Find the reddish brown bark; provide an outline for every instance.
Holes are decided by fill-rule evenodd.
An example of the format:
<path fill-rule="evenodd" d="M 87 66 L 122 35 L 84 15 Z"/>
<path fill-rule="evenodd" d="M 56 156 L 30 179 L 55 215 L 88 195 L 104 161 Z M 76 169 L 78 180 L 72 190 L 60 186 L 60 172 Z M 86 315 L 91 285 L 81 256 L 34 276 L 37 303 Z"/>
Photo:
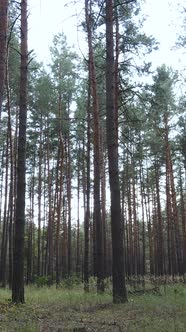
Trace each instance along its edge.
<path fill-rule="evenodd" d="M 52 183 L 50 165 L 50 157 L 49 134 L 49 129 L 48 127 L 47 146 L 47 167 L 48 185 L 48 227 L 47 232 L 48 230 L 48 240 L 47 238 L 48 246 L 48 276 L 50 277 L 50 281 L 52 284 L 53 276 L 53 223 L 52 204 Z"/>
<path fill-rule="evenodd" d="M 150 209 L 151 203 L 151 194 L 150 189 L 149 176 L 147 171 L 147 200 L 145 199 L 146 214 L 147 218 L 147 226 L 148 234 L 149 252 L 150 270 L 150 274 L 153 275 L 154 273 L 154 261 L 153 244 L 152 226 L 151 221 L 151 207 Z"/>
<path fill-rule="evenodd" d="M 41 180 L 42 174 L 42 124 L 42 115 L 41 113 L 40 123 L 40 127 L 39 144 L 39 163 L 38 184 L 38 237 L 37 256 L 37 275 L 39 276 L 41 272 L 41 204 L 42 186 L 42 178 Z"/>
<path fill-rule="evenodd" d="M 163 226 L 161 208 L 160 195 L 159 176 L 159 168 L 157 164 L 155 166 L 155 175 L 156 191 L 157 209 L 157 224 L 158 222 L 157 233 L 157 255 L 158 265 L 157 270 L 157 274 L 160 276 L 164 274 L 163 257 L 164 259 L 164 245 L 163 230 Z"/>
<path fill-rule="evenodd" d="M 106 111 L 107 143 L 108 152 L 109 170 L 109 177 L 111 197 L 111 217 L 112 239 L 113 267 L 113 299 L 114 303 L 118 303 L 125 302 L 127 298 L 125 283 L 124 260 L 124 256 L 122 224 L 121 216 L 120 195 L 118 160 L 117 137 L 115 122 L 114 103 L 114 54 L 113 31 L 113 0 L 106 0 Z"/>
<path fill-rule="evenodd" d="M 90 86 L 90 72 L 89 75 L 89 83 L 88 90 L 87 111 L 87 130 L 86 134 L 87 138 L 87 146 L 86 161 L 87 159 L 86 168 L 87 174 L 86 195 L 86 205 L 85 209 L 84 228 L 84 238 L 85 236 L 84 245 L 84 289 L 85 291 L 89 291 L 89 273 L 90 275 L 89 266 L 89 253 L 90 233 L 90 156 L 91 142 L 91 138 L 90 127 L 91 129 L 90 122 L 90 99 L 91 95 Z M 91 249 L 93 249 L 93 245 L 91 240 Z M 92 250 L 90 250 L 90 253 L 92 253 Z"/>
<path fill-rule="evenodd" d="M 119 27 L 118 12 L 117 5 L 116 3 L 115 10 L 115 50 L 115 63 L 114 82 L 114 100 L 115 106 L 114 104 L 115 110 L 115 124 L 117 139 L 117 144 L 118 142 L 118 125 L 119 107 Z"/>
<path fill-rule="evenodd" d="M 95 67 L 92 38 L 91 13 L 91 4 L 89 0 L 85 0 L 85 14 L 87 30 L 88 39 L 89 59 L 89 66 L 91 87 L 91 91 L 93 102 L 93 118 L 94 128 L 93 132 L 94 148 L 94 214 L 96 229 L 96 264 L 97 286 L 97 292 L 104 292 L 104 272 L 103 239 L 103 228 L 101 215 L 100 192 L 100 171 L 101 173 L 100 164 L 100 135 L 99 112 L 99 108 L 97 92 L 97 87 Z"/>
<path fill-rule="evenodd" d="M 5 196 L 4 202 L 3 221 L 2 239 L 1 246 L 1 252 L 0 271 L 0 283 L 1 281 L 3 287 L 7 286 L 6 285 L 6 266 L 7 250 L 7 246 L 8 226 L 8 187 L 9 167 L 9 145 L 8 132 L 7 130 L 6 148 L 6 152 L 5 156 L 6 160 L 5 165 L 5 183 L 4 198 Z"/>
<path fill-rule="evenodd" d="M 8 0 L 1 0 L 0 3 L 0 119 L 1 117 L 1 111 L 3 99 L 3 95 L 5 76 L 6 61 L 7 53 L 7 41 L 8 21 Z"/>
<path fill-rule="evenodd" d="M 141 199 L 142 217 L 142 262 L 141 273 L 143 277 L 143 282 L 145 282 L 146 266 L 146 252 L 145 248 L 146 244 L 146 231 L 145 218 L 145 214 L 144 197 L 145 192 L 144 183 L 144 178 L 142 162 L 140 160 L 140 189 Z"/>
<path fill-rule="evenodd" d="M 101 168 L 100 166 L 101 174 L 101 208 L 102 214 L 103 234 L 103 244 L 104 264 L 104 276 L 106 279 L 108 270 L 107 265 L 107 248 L 106 241 L 107 243 L 106 232 L 107 227 L 106 222 L 106 173 L 105 175 L 106 159 L 104 153 L 104 131 L 102 128 L 100 131 L 100 150 Z"/>
<path fill-rule="evenodd" d="M 9 230 L 9 287 L 11 290 L 12 284 L 12 274 L 13 254 L 13 227 L 14 207 L 14 160 L 12 130 L 12 126 L 11 105 L 10 94 L 9 79 L 9 75 L 8 64 L 7 62 L 6 69 L 6 92 L 7 100 L 8 120 L 8 132 L 9 138 L 10 158 L 10 178 L 9 199 L 9 210 L 10 208 L 9 215 L 9 226 L 8 224 Z M 8 59 L 8 55 L 7 53 L 7 57 Z"/>
<path fill-rule="evenodd" d="M 62 202 L 63 182 L 63 167 L 64 155 L 64 151 L 62 134 L 60 131 L 59 136 L 59 151 L 58 156 L 57 175 L 57 179 L 58 187 L 57 185 L 58 191 L 57 210 L 57 216 L 56 235 L 56 286 L 58 286 L 60 282 L 60 245 L 59 247 L 60 241 L 60 232 L 61 218 Z"/>
<path fill-rule="evenodd" d="M 164 115 L 165 135 L 165 139 L 166 161 L 166 183 L 167 205 L 167 211 L 168 231 L 169 231 L 168 240 L 172 242 L 168 244 L 169 262 L 169 273 L 171 272 L 173 276 L 178 273 L 180 274 L 182 273 L 181 260 L 180 236 L 179 225 L 178 208 L 177 210 L 176 194 L 175 190 L 174 181 L 172 161 L 170 147 L 169 139 L 168 134 L 169 136 L 168 117 L 168 112 L 166 111 Z M 171 237 L 170 235 L 171 232 Z M 171 262 L 171 267 L 170 265 Z"/>
<path fill-rule="evenodd" d="M 63 208 L 62 221 L 62 277 L 66 278 L 68 274 L 68 241 L 67 224 L 67 216 L 65 211 L 66 209 L 66 203 L 65 196 L 63 196 L 63 203 L 62 210 Z"/>
<path fill-rule="evenodd" d="M 25 189 L 26 185 L 25 181 L 26 169 L 26 136 L 27 114 L 27 68 L 28 64 L 27 62 L 28 58 L 27 35 L 28 35 L 27 20 L 27 0 L 22 0 L 21 3 L 21 57 L 20 80 L 20 100 L 19 107 L 20 105 L 19 122 L 18 154 L 17 181 L 17 192 L 16 207 L 15 230 L 14 252 L 13 265 L 13 272 L 12 295 L 12 301 L 15 303 L 24 303 L 24 240 L 25 218 Z"/>
<path fill-rule="evenodd" d="M 180 191 L 181 209 L 182 227 L 182 242 L 183 262 L 182 260 L 183 268 L 183 275 L 186 271 L 186 214 L 184 198 L 183 190 L 182 177 L 181 172 L 181 168 L 180 170 Z"/>
<path fill-rule="evenodd" d="M 76 245 L 76 271 L 77 277 L 80 277 L 80 270 L 81 272 L 80 263 L 80 141 L 78 145 L 78 149 L 77 172 L 77 228 Z M 86 237 L 85 240 L 86 242 Z"/>
<path fill-rule="evenodd" d="M 68 209 L 68 276 L 70 276 L 72 271 L 72 244 L 71 231 L 72 233 L 71 224 L 71 194 L 72 196 L 71 189 L 72 174 L 71 169 L 71 152 L 70 137 L 70 133 L 68 129 L 67 146 L 67 191 Z M 70 116 L 69 101 L 68 103 L 68 118 L 70 122 Z"/>

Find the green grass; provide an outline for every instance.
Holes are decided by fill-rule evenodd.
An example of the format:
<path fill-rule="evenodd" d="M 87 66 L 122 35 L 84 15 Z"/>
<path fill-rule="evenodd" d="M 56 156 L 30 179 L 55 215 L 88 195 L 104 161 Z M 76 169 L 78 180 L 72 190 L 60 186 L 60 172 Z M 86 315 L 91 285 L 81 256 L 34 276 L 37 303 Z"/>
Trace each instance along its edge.
<path fill-rule="evenodd" d="M 9 290 L 0 289 L 0 331 L 26 331 L 30 332 L 49 331 L 74 331 L 84 327 L 84 331 L 106 331 L 110 332 L 121 331 L 146 331 L 169 332 L 186 331 L 186 287 L 182 284 L 177 284 L 164 287 L 160 287 L 160 292 L 156 294 L 149 293 L 140 295 L 130 295 L 127 304 L 112 305 L 112 297 L 109 290 L 103 295 L 98 295 L 92 290 L 89 294 L 85 294 L 81 285 L 73 287 L 70 289 L 64 287 L 57 289 L 54 286 L 49 288 L 26 287 L 25 294 L 26 304 L 17 306 L 11 304 L 10 300 L 11 294 Z"/>
<path fill-rule="evenodd" d="M 166 286 L 166 293 L 163 287 L 160 288 L 160 295 L 154 295 L 150 294 L 139 297 L 131 297 L 128 302 L 132 305 L 133 303 L 133 311 L 135 307 L 142 312 L 140 313 L 141 319 L 137 323 L 138 326 L 140 326 L 140 331 L 175 331 L 186 331 L 186 287 L 183 285 L 177 285 L 173 286 Z M 134 321 L 134 326 L 136 323 Z"/>

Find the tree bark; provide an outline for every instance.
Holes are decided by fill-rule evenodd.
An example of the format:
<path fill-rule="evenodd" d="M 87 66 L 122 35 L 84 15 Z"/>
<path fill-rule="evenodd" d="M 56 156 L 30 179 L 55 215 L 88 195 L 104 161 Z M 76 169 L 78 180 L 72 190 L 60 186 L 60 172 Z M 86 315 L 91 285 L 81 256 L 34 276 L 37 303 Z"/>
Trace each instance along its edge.
<path fill-rule="evenodd" d="M 72 271 L 72 242 L 71 235 L 72 231 L 71 222 L 71 197 L 72 193 L 71 192 L 72 180 L 71 161 L 71 155 L 70 136 L 70 129 L 68 129 L 67 146 L 67 191 L 68 209 L 68 275 L 70 278 Z M 70 122 L 70 115 L 69 100 L 68 102 L 68 114 L 69 124 Z"/>
<path fill-rule="evenodd" d="M 91 121 L 90 114 L 90 99 L 91 95 L 90 88 L 90 72 L 89 74 L 89 83 L 88 90 L 87 111 L 87 134 L 86 132 L 87 138 L 87 161 L 86 166 L 87 174 L 86 195 L 86 207 L 84 225 L 84 238 L 85 236 L 84 245 L 84 289 L 85 291 L 89 291 L 89 247 L 90 237 L 89 233 L 90 229 L 90 158 L 91 142 L 90 121 Z"/>
<path fill-rule="evenodd" d="M 89 0 L 85 0 L 85 13 L 87 29 L 88 38 L 89 58 L 89 66 L 91 86 L 91 91 L 93 102 L 93 118 L 94 128 L 93 132 L 94 144 L 94 214 L 96 229 L 96 265 L 97 287 L 97 292 L 104 292 L 104 276 L 103 241 L 103 229 L 101 213 L 101 205 L 100 201 L 101 197 L 100 192 L 100 169 L 101 171 L 100 164 L 100 136 L 99 113 L 99 108 L 97 92 L 97 83 L 96 78 L 94 56 L 93 52 L 92 39 L 91 14 L 88 8 L 89 4 L 91 8 L 91 3 L 89 3 Z"/>
<path fill-rule="evenodd" d="M 155 173 L 156 191 L 157 209 L 157 213 L 158 231 L 157 238 L 158 244 L 157 242 L 158 248 L 158 253 L 157 257 L 158 263 L 158 269 L 157 274 L 160 276 L 164 274 L 164 268 L 163 264 L 164 250 L 163 231 L 163 227 L 161 209 L 160 195 L 159 176 L 159 167 L 157 163 L 155 165 Z"/>
<path fill-rule="evenodd" d="M 181 168 L 180 171 L 180 201 L 181 209 L 182 227 L 182 249 L 183 255 L 182 253 L 183 261 L 182 260 L 183 267 L 183 275 L 185 274 L 186 270 L 186 215 L 185 204 L 183 190 L 183 186 L 182 179 Z"/>
<path fill-rule="evenodd" d="M 24 240 L 25 218 L 25 190 L 26 185 L 25 181 L 26 165 L 26 135 L 27 113 L 27 60 L 28 56 L 27 43 L 27 35 L 28 31 L 27 26 L 27 0 L 22 0 L 21 3 L 21 62 L 20 85 L 20 102 L 19 125 L 18 152 L 17 179 L 17 190 L 16 207 L 15 230 L 14 248 L 13 263 L 13 272 L 12 295 L 12 301 L 15 303 L 24 303 L 25 299 L 24 298 Z"/>
<path fill-rule="evenodd" d="M 9 199 L 9 205 L 10 209 L 9 214 L 9 287 L 11 290 L 12 286 L 12 272 L 13 252 L 13 222 L 14 202 L 14 161 L 13 146 L 12 131 L 12 127 L 11 106 L 10 94 L 9 79 L 9 75 L 8 60 L 7 60 L 6 68 L 6 90 L 7 100 L 8 120 L 8 131 L 9 135 L 10 155 L 10 178 Z M 9 58 L 8 57 L 9 53 L 7 50 L 7 59 Z"/>
<path fill-rule="evenodd" d="M 113 268 L 113 302 L 116 303 L 127 302 L 127 296 L 125 284 L 124 259 L 123 237 L 121 217 L 120 195 L 119 178 L 118 160 L 117 137 L 115 122 L 114 101 L 114 54 L 113 31 L 113 0 L 106 0 L 106 115 L 107 137 L 108 158 L 109 166 L 109 177 L 111 196 L 111 218 L 112 240 Z"/>
<path fill-rule="evenodd" d="M 57 212 L 57 216 L 56 235 L 56 287 L 59 285 L 60 281 L 60 245 L 59 247 L 60 241 L 60 233 L 61 217 L 62 201 L 63 181 L 63 165 L 64 155 L 63 140 L 61 131 L 60 130 L 59 137 L 59 146 L 58 163 L 57 168 L 58 170 L 57 175 L 59 183 L 58 186 L 59 193 L 58 193 Z"/>
<path fill-rule="evenodd" d="M 42 114 L 41 112 L 40 122 L 39 147 L 39 161 L 38 184 L 38 238 L 37 255 L 38 255 L 37 260 L 37 275 L 40 276 L 41 270 L 41 205 L 42 187 L 42 121 Z"/>
<path fill-rule="evenodd" d="M 5 183 L 4 198 L 5 196 L 4 202 L 3 221 L 2 239 L 1 246 L 1 252 L 0 271 L 0 281 L 5 288 L 6 270 L 6 266 L 7 246 L 7 239 L 8 231 L 7 233 L 8 225 L 8 188 L 9 168 L 9 152 L 8 146 L 9 144 L 8 133 L 7 131 L 6 148 L 6 153 L 5 172 Z"/>
<path fill-rule="evenodd" d="M 77 226 L 76 247 L 76 274 L 79 279 L 81 270 L 80 265 L 80 141 L 78 144 L 77 152 L 78 150 L 77 163 Z M 85 240 L 86 242 L 86 239 Z"/>
<path fill-rule="evenodd" d="M 8 21 L 8 0 L 1 0 L 0 3 L 0 120 L 1 118 L 1 112 L 3 99 L 3 95 L 5 76 L 6 61 L 7 49 L 7 41 Z"/>

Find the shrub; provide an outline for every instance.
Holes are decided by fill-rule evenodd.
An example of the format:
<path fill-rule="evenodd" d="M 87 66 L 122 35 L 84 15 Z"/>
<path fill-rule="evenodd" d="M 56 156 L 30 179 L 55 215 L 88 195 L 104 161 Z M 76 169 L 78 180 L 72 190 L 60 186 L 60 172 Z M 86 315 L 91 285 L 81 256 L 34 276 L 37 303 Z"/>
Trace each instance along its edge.
<path fill-rule="evenodd" d="M 50 284 L 51 278 L 51 277 L 44 275 L 46 276 L 36 276 L 36 274 L 33 278 L 33 285 L 34 283 L 37 287 L 41 287 L 48 286 Z"/>

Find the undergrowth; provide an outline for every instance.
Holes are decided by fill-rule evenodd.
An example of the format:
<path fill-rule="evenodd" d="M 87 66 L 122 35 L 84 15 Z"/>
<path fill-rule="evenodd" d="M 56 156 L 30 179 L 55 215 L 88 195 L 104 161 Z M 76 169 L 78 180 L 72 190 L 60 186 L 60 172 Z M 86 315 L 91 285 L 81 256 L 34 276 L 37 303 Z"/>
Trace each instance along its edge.
<path fill-rule="evenodd" d="M 95 284 L 93 280 L 89 294 L 84 292 L 82 284 L 74 284 L 70 287 L 62 283 L 57 290 L 55 286 L 45 287 L 29 286 L 25 288 L 26 305 L 15 305 L 11 304 L 11 292 L 7 289 L 0 289 L 0 331 L 26 331 L 30 332 L 49 331 L 81 331 L 80 328 L 84 331 L 151 331 L 165 332 L 172 331 L 186 331 L 186 286 L 181 283 L 161 285 L 157 287 L 155 292 L 151 292 L 151 288 L 154 289 L 154 285 L 147 284 L 146 288 L 149 292 L 136 292 L 136 287 L 132 290 L 132 286 L 128 287 L 130 291 L 128 303 L 117 305 L 112 305 L 111 287 L 109 283 L 106 288 L 106 292 L 102 295 L 98 295 L 95 290 Z"/>

